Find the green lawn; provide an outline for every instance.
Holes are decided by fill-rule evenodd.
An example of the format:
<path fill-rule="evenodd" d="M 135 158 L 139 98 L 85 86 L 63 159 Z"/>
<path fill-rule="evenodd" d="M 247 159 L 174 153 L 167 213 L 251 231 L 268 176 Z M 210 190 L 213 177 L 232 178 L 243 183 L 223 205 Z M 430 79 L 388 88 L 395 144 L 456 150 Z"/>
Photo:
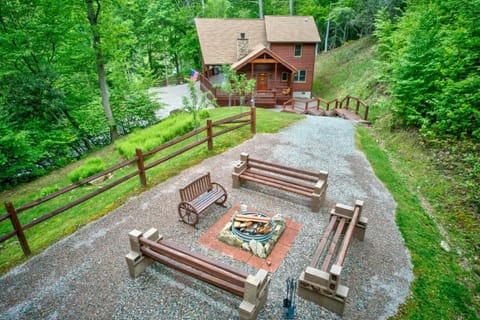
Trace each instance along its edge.
<path fill-rule="evenodd" d="M 122 204 L 132 195 L 145 191 L 140 185 L 139 178 L 135 177 L 118 186 L 25 231 L 30 247 L 34 254 L 39 253 L 56 240 L 73 232 L 83 225 L 106 214 Z M 68 178 L 68 174 L 85 163 L 89 158 L 101 158 L 108 168 L 125 160 L 115 147 L 111 145 L 95 152 L 75 163 L 33 182 L 0 194 L 2 202 L 9 201 L 17 207 L 42 197 L 52 191 L 61 189 L 71 184 Z M 218 154 L 251 138 L 250 126 L 246 126 L 239 129 L 214 138 L 214 149 L 209 151 L 205 143 L 147 171 L 147 189 L 175 175 L 187 168 L 200 162 L 205 158 Z M 93 186 L 83 186 L 36 207 L 19 214 L 19 219 L 24 224 L 99 188 L 108 182 Z M 257 133 L 272 133 L 303 117 L 287 113 L 280 113 L 257 108 Z M 26 260 L 15 237 L 1 244 L 0 255 L 0 273 L 4 273 L 11 268 Z M 148 140 L 148 135 L 169 131 L 172 127 L 171 122 L 167 120 L 149 128 L 135 132 L 121 139 L 125 140 L 142 138 Z M 214 121 L 226 118 L 240 113 L 240 107 L 209 109 L 210 118 Z M 194 141 L 195 136 L 188 140 L 165 150 L 148 159 L 148 163 L 174 151 Z M 136 166 L 132 165 L 115 172 L 113 180 L 135 170 Z M 0 223 L 0 234 L 4 234 L 12 230 L 11 223 L 7 220 Z M 0 210 L 0 216 L 6 212 L 3 206 Z M 243 112 L 247 112 L 249 108 L 243 108 Z"/>

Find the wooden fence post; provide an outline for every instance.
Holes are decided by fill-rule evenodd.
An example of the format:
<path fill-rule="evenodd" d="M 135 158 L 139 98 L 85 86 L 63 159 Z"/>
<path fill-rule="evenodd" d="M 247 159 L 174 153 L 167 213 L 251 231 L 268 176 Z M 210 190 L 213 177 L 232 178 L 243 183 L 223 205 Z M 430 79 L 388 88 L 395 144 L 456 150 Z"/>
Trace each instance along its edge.
<path fill-rule="evenodd" d="M 11 202 L 5 202 L 5 206 L 9 215 L 12 224 L 14 228 L 20 243 L 23 251 L 26 256 L 30 256 L 31 255 L 31 251 L 28 244 L 27 240 L 25 236 L 21 225 L 18 219 L 17 213 L 14 207 Z"/>
<path fill-rule="evenodd" d="M 359 110 L 360 102 L 358 98 L 355 100 L 357 101 L 356 106 L 355 114 L 357 115 L 359 114 Z"/>
<path fill-rule="evenodd" d="M 137 161 L 137 165 L 139 170 L 139 176 L 142 187 L 146 187 L 147 183 L 145 170 L 143 156 L 141 149 L 136 148 Z"/>
<path fill-rule="evenodd" d="M 251 132 L 252 134 L 256 134 L 256 108 L 257 107 L 253 106 L 251 108 L 251 116 L 250 114 L 251 120 L 250 118 L 251 124 Z"/>
<path fill-rule="evenodd" d="M 368 105 L 365 105 L 365 111 L 364 120 L 367 120 L 368 117 L 369 107 Z"/>
<path fill-rule="evenodd" d="M 207 142 L 208 146 L 208 150 L 211 151 L 213 148 L 213 130 L 212 121 L 211 119 L 207 119 L 207 135 L 208 139 Z"/>

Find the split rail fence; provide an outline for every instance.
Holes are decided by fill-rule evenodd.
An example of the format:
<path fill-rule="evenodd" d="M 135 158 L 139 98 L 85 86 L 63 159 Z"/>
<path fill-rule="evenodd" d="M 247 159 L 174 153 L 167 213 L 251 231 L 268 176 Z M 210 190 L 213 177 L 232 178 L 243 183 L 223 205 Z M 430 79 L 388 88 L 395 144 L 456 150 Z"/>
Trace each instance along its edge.
<path fill-rule="evenodd" d="M 41 198 L 16 208 L 11 202 L 7 201 L 4 203 L 7 211 L 8 212 L 0 217 L 0 223 L 6 220 L 10 220 L 14 230 L 0 236 L 0 244 L 16 235 L 24 253 L 27 257 L 31 255 L 31 251 L 26 237 L 24 231 L 44 221 L 70 209 L 138 175 L 142 187 L 147 186 L 147 180 L 146 171 L 159 165 L 204 143 L 207 143 L 208 150 L 212 150 L 214 138 L 250 124 L 250 132 L 256 134 L 256 110 L 253 106 L 249 111 L 217 121 L 207 120 L 206 126 L 192 131 L 182 136 L 178 137 L 147 152 L 143 152 L 139 149 L 136 149 L 136 157 L 125 161 L 105 170 L 66 187 Z M 26 211 L 75 189 L 86 185 L 109 175 L 118 170 L 136 163 L 137 167 L 136 170 L 94 191 L 56 209 L 23 225 L 22 225 L 17 215 Z M 145 165 L 145 160 L 157 153 L 184 141 L 203 132 L 206 131 L 206 136 L 191 143 L 165 156 Z M 214 132 L 214 127 L 224 126 L 232 123 L 233 125 L 218 131 Z"/>

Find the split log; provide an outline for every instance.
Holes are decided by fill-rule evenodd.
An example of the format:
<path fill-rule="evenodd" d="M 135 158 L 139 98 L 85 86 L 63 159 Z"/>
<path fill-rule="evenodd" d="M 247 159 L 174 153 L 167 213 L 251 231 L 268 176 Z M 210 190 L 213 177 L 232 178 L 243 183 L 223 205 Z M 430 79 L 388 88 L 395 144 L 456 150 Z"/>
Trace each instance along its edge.
<path fill-rule="evenodd" d="M 235 217 L 235 221 L 246 222 L 253 221 L 251 222 L 269 223 L 271 220 L 271 218 L 267 217 L 256 216 L 248 215 L 236 215 Z"/>

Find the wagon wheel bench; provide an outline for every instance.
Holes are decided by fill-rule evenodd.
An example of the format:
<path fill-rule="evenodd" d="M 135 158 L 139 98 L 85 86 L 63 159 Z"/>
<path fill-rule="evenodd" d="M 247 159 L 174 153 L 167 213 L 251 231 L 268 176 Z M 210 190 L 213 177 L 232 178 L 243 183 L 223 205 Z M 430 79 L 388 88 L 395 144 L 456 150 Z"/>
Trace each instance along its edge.
<path fill-rule="evenodd" d="M 227 199 L 227 193 L 224 187 L 218 183 L 211 181 L 210 173 L 206 173 L 183 188 L 179 189 L 181 201 L 178 207 L 178 212 L 181 219 L 184 223 L 194 226 L 198 223 L 199 217 L 200 214 L 208 209 L 211 205 L 215 204 L 224 206 Z"/>

